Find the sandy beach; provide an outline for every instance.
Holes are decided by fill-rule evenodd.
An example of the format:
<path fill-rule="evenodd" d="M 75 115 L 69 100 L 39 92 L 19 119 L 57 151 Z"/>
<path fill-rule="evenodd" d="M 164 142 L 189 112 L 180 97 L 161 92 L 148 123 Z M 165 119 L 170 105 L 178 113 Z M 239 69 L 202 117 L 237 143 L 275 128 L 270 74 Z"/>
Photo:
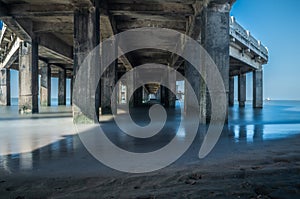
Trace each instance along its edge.
<path fill-rule="evenodd" d="M 127 174 L 118 172 L 109 177 L 97 173 L 93 176 L 86 177 L 74 175 L 62 175 L 61 177 L 41 176 L 33 176 L 24 174 L 16 175 L 1 175 L 0 180 L 0 197 L 3 198 L 285 198 L 289 199 L 294 198 L 299 198 L 300 194 L 300 136 L 283 139 L 267 141 L 253 144 L 242 144 L 228 148 L 223 153 L 221 148 L 228 142 L 228 138 L 222 138 L 213 152 L 205 160 L 197 160 L 188 164 L 184 167 L 174 164 L 162 170 L 146 174 Z"/>
<path fill-rule="evenodd" d="M 241 110 L 235 107 L 229 111 L 231 119 L 227 131 L 223 133 L 215 147 L 209 155 L 203 159 L 198 159 L 198 153 L 204 137 L 199 132 L 189 149 L 176 161 L 166 168 L 153 172 L 141 174 L 133 174 L 120 172 L 106 166 L 95 159 L 82 144 L 73 126 L 70 107 L 53 107 L 45 109 L 37 116 L 19 116 L 14 109 L 18 107 L 1 108 L 0 134 L 0 198 L 123 198 L 280 198 L 300 198 L 300 140 L 298 103 L 284 102 L 274 102 L 268 105 L 262 110 L 253 110 L 251 105 Z M 166 142 L 172 133 L 174 125 L 172 117 L 165 133 L 148 143 L 140 145 L 137 140 L 132 140 L 123 135 L 110 124 L 106 122 L 112 133 L 109 137 L 116 143 L 131 150 L 150 150 L 152 146 L 156 149 Z M 273 113 L 280 113 L 275 118 Z"/>

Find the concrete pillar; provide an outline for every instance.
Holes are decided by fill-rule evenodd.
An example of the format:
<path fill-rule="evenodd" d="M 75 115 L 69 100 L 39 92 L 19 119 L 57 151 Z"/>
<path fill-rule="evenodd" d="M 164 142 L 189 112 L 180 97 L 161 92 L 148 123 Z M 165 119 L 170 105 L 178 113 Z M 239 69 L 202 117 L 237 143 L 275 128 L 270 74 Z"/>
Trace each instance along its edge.
<path fill-rule="evenodd" d="M 161 90 L 160 87 L 155 95 L 157 101 L 161 101 Z"/>
<path fill-rule="evenodd" d="M 27 42 L 22 42 L 20 46 L 19 53 L 19 113 L 38 113 L 39 109 L 38 104 L 38 52 L 38 44 L 34 38 L 31 45 Z"/>
<path fill-rule="evenodd" d="M 0 72 L 0 105 L 9 106 L 11 105 L 10 85 L 10 69 L 6 69 L 2 68 Z"/>
<path fill-rule="evenodd" d="M 134 95 L 134 107 L 138 107 L 142 105 L 143 95 L 143 87 L 139 87 L 139 88 L 135 90 Z"/>
<path fill-rule="evenodd" d="M 163 87 L 163 93 L 162 91 L 163 97 L 162 96 L 164 107 L 169 107 L 169 89 L 165 87 Z"/>
<path fill-rule="evenodd" d="M 234 76 L 231 76 L 229 79 L 229 105 L 230 107 L 234 106 Z"/>
<path fill-rule="evenodd" d="M 133 93 L 134 78 L 134 74 L 133 73 L 129 73 L 126 80 L 126 98 L 127 102 L 129 105 L 129 107 L 133 107 L 134 105 L 134 96 L 130 96 L 129 93 Z"/>
<path fill-rule="evenodd" d="M 116 104 L 111 104 L 111 99 L 114 97 L 116 103 L 117 101 L 117 96 L 116 96 L 112 96 L 114 87 L 116 82 L 116 73 L 117 61 L 115 61 L 109 66 L 101 77 L 101 115 L 103 115 L 112 114 L 112 110 L 111 106 L 116 106 Z M 102 57 L 105 58 L 105 57 L 106 56 Z"/>
<path fill-rule="evenodd" d="M 74 83 L 80 87 L 76 89 L 74 84 L 72 99 L 73 101 L 73 121 L 76 123 L 98 123 L 99 119 L 100 95 L 100 90 L 97 86 L 99 76 L 100 72 L 99 60 L 93 59 L 85 65 L 85 74 L 81 74 L 80 78 L 77 78 L 79 68 L 82 63 L 90 51 L 92 51 L 95 47 L 99 45 L 100 39 L 100 21 L 99 6 L 94 6 L 92 7 L 83 7 L 77 8 L 74 12 L 74 79 Z M 96 115 L 94 114 L 96 110 Z"/>
<path fill-rule="evenodd" d="M 238 77 L 238 95 L 239 107 L 245 107 L 246 95 L 246 74 L 240 74 Z"/>
<path fill-rule="evenodd" d="M 222 76 L 225 88 L 225 94 L 228 96 L 229 88 L 229 46 L 230 42 L 229 31 L 229 17 L 230 5 L 227 3 L 223 4 L 219 4 L 215 3 L 209 5 L 203 9 L 202 14 L 199 18 L 201 26 L 200 40 L 202 45 L 211 57 L 217 66 L 221 75 Z M 194 70 L 193 67 L 189 67 L 189 63 L 186 63 L 185 71 L 185 75 L 193 88 L 199 101 L 200 105 L 200 115 L 201 123 L 206 123 L 210 122 L 211 114 L 211 104 L 210 97 L 205 85 L 204 80 L 214 78 L 207 75 L 209 74 L 204 75 L 204 78 L 201 78 L 197 71 Z M 225 107 L 226 111 L 227 111 L 228 104 L 216 103 L 218 107 L 214 107 L 214 108 L 223 112 Z M 224 91 L 222 90 L 215 90 L 215 95 L 223 95 Z M 186 112 L 188 109 L 186 105 L 189 105 L 188 99 L 189 101 L 188 95 L 186 95 L 185 100 L 186 101 L 185 106 Z M 200 69 L 206 72 L 205 66 Z M 215 121 L 218 121 L 218 118 L 215 118 Z M 222 99 L 220 98 L 216 98 L 215 100 Z"/>
<path fill-rule="evenodd" d="M 253 71 L 253 107 L 256 108 L 262 108 L 263 106 L 263 73 L 262 69 L 257 70 Z"/>
<path fill-rule="evenodd" d="M 70 105 L 74 104 L 73 103 L 73 84 L 74 80 L 73 75 L 70 80 Z"/>
<path fill-rule="evenodd" d="M 51 106 L 51 67 L 47 64 L 45 64 L 41 66 L 41 73 L 40 90 L 40 105 L 43 106 Z"/>
<path fill-rule="evenodd" d="M 168 102 L 167 107 L 174 108 L 175 108 L 176 100 L 176 94 L 175 94 L 170 90 L 172 89 L 176 90 L 176 72 L 172 70 L 171 69 L 168 73 L 168 75 L 169 85 L 170 89 L 167 89 L 168 95 L 168 100 L 167 100 Z"/>
<path fill-rule="evenodd" d="M 165 87 L 161 85 L 160 88 L 160 101 L 163 106 L 165 106 L 166 100 L 166 94 L 167 96 L 166 92 L 166 88 Z"/>
<path fill-rule="evenodd" d="M 143 87 L 143 101 L 148 101 L 148 98 L 149 94 L 147 90 Z"/>
<path fill-rule="evenodd" d="M 59 70 L 58 79 L 58 105 L 66 105 L 66 71 L 65 69 L 61 69 Z"/>
<path fill-rule="evenodd" d="M 194 91 L 199 102 L 200 110 L 200 122 L 204 124 L 206 123 L 206 117 L 207 99 L 206 101 L 207 96 L 206 85 L 203 78 L 201 76 L 198 72 L 189 62 L 185 62 L 185 76 L 187 81 L 188 79 L 188 84 L 186 81 L 185 85 L 190 84 Z M 185 92 L 184 90 L 185 95 L 184 100 L 184 108 L 185 112 L 193 111 L 196 107 L 191 106 L 191 104 L 194 104 L 189 100 L 191 100 L 190 95 L 186 86 L 185 87 Z M 204 69 L 204 67 L 201 68 Z"/>

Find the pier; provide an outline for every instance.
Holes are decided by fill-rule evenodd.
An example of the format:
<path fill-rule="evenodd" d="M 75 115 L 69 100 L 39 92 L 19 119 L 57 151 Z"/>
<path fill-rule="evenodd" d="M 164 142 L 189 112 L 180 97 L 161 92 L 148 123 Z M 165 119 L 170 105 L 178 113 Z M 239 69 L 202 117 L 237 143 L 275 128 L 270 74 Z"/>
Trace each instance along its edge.
<path fill-rule="evenodd" d="M 86 55 L 102 41 L 115 34 L 135 28 L 148 27 L 169 28 L 185 34 L 198 41 L 210 55 L 219 69 L 224 82 L 226 93 L 228 97 L 228 105 L 232 106 L 234 102 L 234 77 L 238 75 L 238 98 L 240 107 L 245 106 L 246 96 L 246 73 L 253 72 L 253 108 L 263 108 L 263 67 L 268 61 L 268 50 L 261 42 L 253 37 L 250 32 L 237 23 L 236 18 L 228 16 L 234 0 L 221 0 L 197 1 L 191 0 L 175 1 L 171 0 L 163 1 L 137 1 L 127 0 L 123 1 L 115 0 L 101 2 L 86 0 L 75 1 L 69 0 L 59 2 L 52 0 L 46 1 L 25 1 L 21 4 L 14 1 L 1 0 L 0 5 L 0 18 L 3 22 L 0 38 L 0 54 L 1 82 L 0 105 L 10 105 L 10 70 L 19 70 L 19 113 L 39 113 L 39 106 L 50 106 L 51 92 L 51 77 L 58 77 L 59 81 L 58 96 L 59 105 L 66 105 L 66 79 L 70 77 L 72 85 L 76 79 L 76 72 Z M 120 56 L 101 79 L 101 87 L 95 102 L 85 105 L 100 110 L 100 114 L 110 114 L 110 98 L 114 84 L 124 73 L 139 65 L 150 62 L 164 64 L 174 68 L 186 77 L 193 85 L 197 96 L 204 96 L 201 84 L 200 75 L 191 73 L 188 63 L 172 53 L 152 50 L 139 50 Z M 142 103 L 143 93 L 154 94 L 160 93 L 159 100 L 164 106 L 171 108 L 175 106 L 175 98 L 169 90 L 157 84 L 149 84 L 135 92 L 133 103 L 135 107 Z M 201 107 L 208 111 L 201 111 L 203 118 L 209 118 L 209 100 L 205 97 L 199 97 Z M 76 90 L 71 90 L 71 97 L 79 94 Z M 79 110 L 74 116 L 82 115 Z M 40 85 L 38 80 L 39 74 L 41 78 Z M 40 96 L 40 104 L 38 104 L 38 96 Z M 104 85 L 110 85 L 109 89 Z M 130 85 L 125 85 L 129 89 Z"/>

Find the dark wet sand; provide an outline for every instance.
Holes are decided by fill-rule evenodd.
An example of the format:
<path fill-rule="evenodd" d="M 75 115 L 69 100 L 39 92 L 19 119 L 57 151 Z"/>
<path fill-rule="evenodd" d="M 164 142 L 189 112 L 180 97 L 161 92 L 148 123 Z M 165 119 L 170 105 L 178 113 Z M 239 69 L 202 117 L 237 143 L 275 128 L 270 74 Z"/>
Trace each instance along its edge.
<path fill-rule="evenodd" d="M 240 110 L 236 107 L 230 110 L 230 124 L 228 133 L 223 135 L 214 149 L 205 159 L 200 160 L 197 156 L 201 143 L 201 134 L 198 135 L 190 149 L 178 160 L 173 164 L 161 170 L 145 174 L 132 174 L 122 173 L 109 168 L 100 163 L 91 156 L 82 145 L 72 126 L 70 110 L 52 108 L 39 115 L 35 118 L 21 117 L 13 111 L 9 110 L 0 114 L 0 198 L 288 198 L 300 198 L 300 105 L 298 101 L 296 105 L 276 104 L 268 106 L 261 110 L 253 110 L 250 106 Z M 135 145 L 135 140 L 123 139 L 117 131 L 110 136 L 113 141 L 123 140 L 123 146 L 133 150 L 139 150 L 140 145 Z M 168 131 L 167 132 L 148 146 L 159 147 L 161 143 L 155 142 L 159 140 L 164 140 L 173 133 Z"/>
<path fill-rule="evenodd" d="M 224 154 L 226 158 L 214 158 L 217 153 L 219 157 L 218 148 L 222 146 L 222 141 L 219 142 L 218 146 L 208 158 L 209 161 L 203 164 L 201 159 L 183 167 L 179 166 L 171 166 L 159 171 L 146 174 L 128 174 L 120 173 L 111 177 L 105 177 L 101 174 L 97 174 L 93 177 L 80 177 L 75 174 L 73 176 L 53 177 L 32 176 L 24 174 L 14 175 L 13 176 L 7 175 L 0 177 L 0 197 L 3 198 L 288 198 L 300 198 L 300 136 L 296 136 L 290 138 L 266 141 L 262 143 L 253 145 L 244 145 L 238 149 L 234 148 L 229 150 Z M 225 140 L 228 138 L 221 138 Z"/>

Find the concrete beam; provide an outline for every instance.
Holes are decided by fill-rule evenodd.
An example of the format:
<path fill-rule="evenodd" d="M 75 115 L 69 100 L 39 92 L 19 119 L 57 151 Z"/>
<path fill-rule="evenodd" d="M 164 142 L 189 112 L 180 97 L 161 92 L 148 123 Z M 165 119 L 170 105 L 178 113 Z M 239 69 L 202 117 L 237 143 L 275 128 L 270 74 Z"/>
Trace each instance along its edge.
<path fill-rule="evenodd" d="M 10 17 L 4 17 L 2 18 L 1 18 L 4 22 L 21 40 L 25 40 L 26 41 L 31 42 L 31 38 L 34 37 L 38 40 L 39 44 L 58 56 L 62 57 L 62 58 L 67 60 L 67 62 L 72 63 L 73 57 L 73 48 L 57 37 L 51 33 L 43 33 L 35 34 L 34 31 L 34 24 L 32 20 L 26 19 L 17 19 Z"/>
<path fill-rule="evenodd" d="M 253 69 L 258 69 L 261 64 L 252 57 L 246 53 L 243 53 L 241 49 L 235 45 L 230 45 L 230 56 L 249 66 L 250 67 L 255 68 Z"/>
<path fill-rule="evenodd" d="M 1 17 L 0 15 L 0 18 L 9 28 L 10 29 L 22 40 L 24 40 L 30 42 L 31 40 L 31 35 L 33 35 L 31 31 L 32 29 L 32 24 L 30 20 L 24 19 L 16 19 L 12 17 Z"/>
<path fill-rule="evenodd" d="M 19 54 L 19 49 L 21 40 L 18 37 L 14 42 L 12 46 L 11 47 L 11 48 L 5 57 L 2 63 L 0 63 L 0 69 L 3 68 L 9 68 L 17 59 L 19 55 L 18 52 Z"/>
<path fill-rule="evenodd" d="M 49 33 L 53 33 L 57 32 L 67 34 L 72 34 L 73 32 L 73 23 L 71 22 L 64 22 L 60 23 L 54 22 L 46 22 L 42 21 L 44 22 L 33 22 L 33 32 L 37 33 L 41 33 L 45 32 Z"/>
<path fill-rule="evenodd" d="M 40 45 L 46 48 L 51 51 L 52 51 L 59 56 L 61 56 L 66 59 L 66 62 L 71 62 L 72 64 L 73 56 L 73 48 L 60 39 L 58 38 L 54 35 L 50 33 L 40 33 L 42 34 L 38 34 L 39 42 Z"/>
<path fill-rule="evenodd" d="M 164 2 L 148 4 L 145 2 L 137 4 L 127 3 L 123 3 L 109 4 L 109 7 L 110 11 L 140 11 L 146 13 L 157 14 L 161 14 L 165 15 L 169 14 L 173 14 L 175 13 L 179 15 L 186 15 L 184 16 L 192 15 L 194 12 L 194 8 L 193 10 L 192 4 L 174 3 L 169 2 L 169 3 L 164 1 Z"/>
<path fill-rule="evenodd" d="M 0 17 L 7 16 L 8 14 L 8 6 L 2 2 L 0 0 Z"/>
<path fill-rule="evenodd" d="M 0 105 L 9 106 L 11 105 L 11 101 L 10 88 L 10 69 L 1 69 L 0 74 Z"/>
<path fill-rule="evenodd" d="M 10 7 L 8 8 L 5 16 L 12 16 L 20 18 L 21 17 L 36 17 L 43 16 L 41 17 L 50 16 L 73 16 L 74 5 L 72 4 L 48 4 L 47 6 L 43 6 L 36 4 L 13 4 L 8 6 Z"/>

